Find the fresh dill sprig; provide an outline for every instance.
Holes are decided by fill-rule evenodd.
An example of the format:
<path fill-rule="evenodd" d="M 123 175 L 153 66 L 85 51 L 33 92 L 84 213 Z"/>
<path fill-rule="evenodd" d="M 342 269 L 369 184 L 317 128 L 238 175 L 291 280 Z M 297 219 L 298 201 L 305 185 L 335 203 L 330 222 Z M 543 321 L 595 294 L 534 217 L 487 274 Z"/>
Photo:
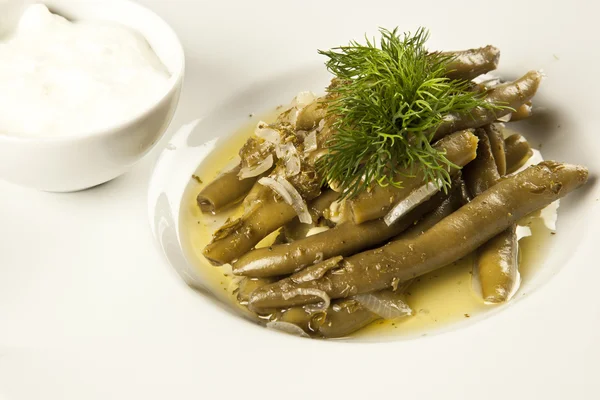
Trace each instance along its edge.
<path fill-rule="evenodd" d="M 366 39 L 366 45 L 353 41 L 347 46 L 318 52 L 327 57 L 326 67 L 337 77 L 329 88 L 328 113 L 332 118 L 336 133 L 325 143 L 329 151 L 317 161 L 317 167 L 328 182 L 334 182 L 343 189 L 342 196 L 351 198 L 365 190 L 374 182 L 382 186 L 393 185 L 401 188 L 403 178 L 412 177 L 421 171 L 425 180 L 441 184 L 445 191 L 450 185 L 451 180 L 448 170 L 453 165 L 443 153 L 433 148 L 430 142 L 437 126 L 441 123 L 444 116 L 456 112 L 466 112 L 477 107 L 497 107 L 483 100 L 482 94 L 469 90 L 469 82 L 453 80 L 446 77 L 448 63 L 452 57 L 440 53 L 428 52 L 425 45 L 430 33 L 425 29 L 419 28 L 414 35 L 409 33 L 400 35 L 397 28 L 392 31 L 380 28 L 381 38 L 378 47 L 375 40 Z"/>

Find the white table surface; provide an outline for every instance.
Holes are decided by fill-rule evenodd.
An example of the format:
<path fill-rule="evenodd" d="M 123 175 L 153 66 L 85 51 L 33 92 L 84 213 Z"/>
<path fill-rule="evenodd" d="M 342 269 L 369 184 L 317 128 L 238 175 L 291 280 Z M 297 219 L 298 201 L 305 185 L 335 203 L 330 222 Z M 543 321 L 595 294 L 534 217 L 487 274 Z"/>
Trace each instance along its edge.
<path fill-rule="evenodd" d="M 281 359 L 289 349 L 279 343 L 270 349 L 257 349 L 237 331 L 239 324 L 182 283 L 155 247 L 147 217 L 146 193 L 150 172 L 164 141 L 126 175 L 92 190 L 69 194 L 42 193 L 0 182 L 0 399 L 209 398 L 325 398 L 336 385 L 344 385 L 339 398 L 423 398 L 445 388 L 445 399 L 485 398 L 490 399 L 529 398 L 561 399 L 568 395 L 580 399 L 600 398 L 599 369 L 600 351 L 593 333 L 581 331 L 574 344 L 572 331 L 577 331 L 585 318 L 600 318 L 597 302 L 559 317 L 543 306 L 540 296 L 519 304 L 523 311 L 516 317 L 506 312 L 463 331 L 460 339 L 454 332 L 443 343 L 426 338 L 441 357 L 427 360 L 411 359 L 412 366 L 403 364 L 403 353 L 372 345 L 335 346 L 328 360 L 318 361 L 324 342 L 287 341 L 288 346 L 302 346 L 304 357 L 315 359 L 313 371 L 295 371 L 293 361 Z M 333 46 L 376 26 L 395 26 L 400 18 L 386 12 L 386 6 L 398 1 L 338 2 L 313 1 L 297 2 L 293 14 L 277 2 L 253 1 L 221 2 L 148 0 L 142 1 L 170 22 L 183 41 L 187 54 L 187 75 L 180 106 L 170 130 L 201 115 L 238 88 L 281 68 L 269 64 L 269 57 L 291 58 L 300 63 L 319 59 L 313 49 Z M 484 335 L 498 323 L 526 324 L 526 318 L 536 318 L 540 323 L 525 330 L 516 329 L 505 342 L 464 348 L 465 353 L 483 354 L 480 376 L 461 375 L 461 360 L 444 358 L 445 347 L 462 344 L 465 336 Z M 326 26 L 334 14 L 340 31 L 334 41 L 302 40 L 302 35 L 290 35 L 308 23 L 313 31 Z M 508 11 L 499 11 L 506 18 L 521 7 L 541 16 L 557 11 L 570 19 L 581 18 L 583 27 L 594 18 L 565 6 L 559 10 L 536 9 L 508 1 Z M 425 4 L 415 4 L 413 14 L 423 16 L 419 22 L 426 26 L 432 9 Z M 464 7 L 467 20 L 478 15 L 466 1 L 454 0 L 443 7 Z M 514 358 L 514 367 L 505 371 L 494 370 L 494 361 Z M 528 353 L 515 354 L 511 350 L 515 341 L 531 343 Z M 569 287 L 574 281 L 568 274 L 547 284 Z M 259 46 L 279 53 L 266 52 L 262 60 L 252 55 Z M 270 357 L 272 362 L 254 369 L 255 359 Z M 291 386 L 269 394 L 271 384 L 280 388 L 282 382 Z M 578 375 L 564 373 L 570 368 L 578 368 Z M 371 361 L 354 366 L 353 359 Z M 516 13 L 515 24 L 524 19 Z"/>

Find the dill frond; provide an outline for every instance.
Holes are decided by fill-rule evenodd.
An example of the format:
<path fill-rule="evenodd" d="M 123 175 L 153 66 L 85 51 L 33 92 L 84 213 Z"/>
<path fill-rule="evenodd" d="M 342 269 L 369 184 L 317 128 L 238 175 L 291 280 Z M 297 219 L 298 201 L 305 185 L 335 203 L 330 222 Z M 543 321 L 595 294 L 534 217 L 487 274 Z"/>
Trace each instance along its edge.
<path fill-rule="evenodd" d="M 329 87 L 328 114 L 332 117 L 335 133 L 327 142 L 328 153 L 318 160 L 317 167 L 327 181 L 334 182 L 343 189 L 342 196 L 352 198 L 372 184 L 402 186 L 402 180 L 422 171 L 425 181 L 440 182 L 445 191 L 450 185 L 449 167 L 453 165 L 442 153 L 431 146 L 430 142 L 437 126 L 441 123 L 444 116 L 456 112 L 466 112 L 477 107 L 498 107 L 484 101 L 482 94 L 469 90 L 469 82 L 450 79 L 446 77 L 449 56 L 434 52 L 428 52 L 425 45 L 430 33 L 421 27 L 414 33 L 399 34 L 397 28 L 391 31 L 380 28 L 381 38 L 379 42 L 366 38 L 365 45 L 353 40 L 349 45 L 318 52 L 328 58 L 325 65 L 337 80 Z"/>

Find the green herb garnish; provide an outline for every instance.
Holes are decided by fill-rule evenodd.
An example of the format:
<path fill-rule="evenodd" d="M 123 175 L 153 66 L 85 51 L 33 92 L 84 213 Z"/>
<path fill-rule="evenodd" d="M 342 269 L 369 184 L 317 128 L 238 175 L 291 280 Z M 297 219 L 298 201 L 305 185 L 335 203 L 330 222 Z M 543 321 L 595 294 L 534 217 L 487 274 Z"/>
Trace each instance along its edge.
<path fill-rule="evenodd" d="M 326 66 L 337 78 L 329 89 L 328 111 L 337 132 L 326 144 L 330 151 L 317 161 L 317 167 L 328 182 L 334 182 L 342 188 L 344 197 L 352 197 L 365 190 L 374 182 L 382 186 L 392 185 L 402 187 L 402 177 L 412 177 L 419 171 L 423 173 L 425 181 L 440 182 L 445 191 L 450 186 L 451 180 L 448 170 L 453 164 L 447 160 L 443 153 L 433 148 L 430 143 L 436 128 L 442 121 L 443 117 L 451 113 L 466 112 L 477 107 L 499 108 L 483 100 L 483 94 L 470 90 L 470 82 L 446 78 L 447 66 L 452 57 L 441 53 L 431 53 L 424 47 L 430 33 L 421 27 L 414 35 L 407 33 L 400 35 L 397 28 L 392 31 L 380 29 L 381 37 L 379 45 L 367 38 L 365 45 L 352 40 L 348 46 L 318 52 L 328 58 Z"/>

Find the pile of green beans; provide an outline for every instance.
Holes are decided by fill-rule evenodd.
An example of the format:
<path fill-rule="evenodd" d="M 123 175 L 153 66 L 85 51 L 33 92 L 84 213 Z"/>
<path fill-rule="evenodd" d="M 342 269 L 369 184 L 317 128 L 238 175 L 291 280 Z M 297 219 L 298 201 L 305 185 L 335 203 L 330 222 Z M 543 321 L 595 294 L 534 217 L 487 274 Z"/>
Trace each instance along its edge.
<path fill-rule="evenodd" d="M 424 185 L 424 177 L 418 173 L 403 179 L 403 187 L 372 185 L 370 189 L 351 199 L 340 200 L 334 184 L 321 186 L 322 179 L 314 167 L 315 160 L 327 150 L 327 138 L 336 134 L 322 98 L 299 110 L 292 129 L 299 137 L 315 131 L 317 147 L 303 156 L 301 174 L 289 179 L 307 205 L 312 223 L 300 223 L 296 209 L 272 189 L 261 184 L 258 177 L 238 179 L 240 166 L 222 175 L 204 187 L 198 196 L 198 205 L 203 212 L 215 213 L 242 200 L 244 211 L 241 217 L 228 222 L 213 235 L 213 240 L 204 248 L 203 255 L 214 265 L 231 264 L 234 275 L 242 276 L 237 293 L 238 301 L 266 321 L 292 326 L 313 337 L 344 337 L 386 315 L 402 315 L 398 310 L 405 304 L 404 291 L 414 278 L 450 264 L 475 251 L 475 274 L 480 282 L 482 302 L 495 303 L 507 301 L 516 286 L 518 271 L 516 224 L 519 219 L 548 205 L 587 182 L 587 170 L 583 167 L 550 161 L 540 163 L 515 174 L 533 154 L 526 138 L 517 133 L 507 135 L 504 126 L 495 121 L 509 114 L 515 119 L 525 118 L 531 113 L 531 102 L 541 82 L 542 74 L 531 70 L 519 79 L 487 89 L 485 94 L 487 102 L 508 107 L 497 109 L 474 109 L 464 113 L 446 116 L 443 123 L 431 132 L 431 141 L 455 166 L 448 170 L 454 182 L 448 192 L 438 191 L 423 199 L 392 222 L 384 218 L 397 204 L 406 200 Z M 488 47 L 451 53 L 447 74 L 450 79 L 470 80 L 496 68 L 499 58 L 498 48 Z M 280 232 L 277 241 L 268 247 L 255 248 L 259 242 L 276 231 Z M 376 304 L 394 308 L 390 314 L 381 311 L 363 299 L 366 294 L 372 296 Z M 282 170 L 281 161 L 261 176 L 278 177 Z M 291 111 L 286 111 L 277 119 L 280 124 Z"/>

